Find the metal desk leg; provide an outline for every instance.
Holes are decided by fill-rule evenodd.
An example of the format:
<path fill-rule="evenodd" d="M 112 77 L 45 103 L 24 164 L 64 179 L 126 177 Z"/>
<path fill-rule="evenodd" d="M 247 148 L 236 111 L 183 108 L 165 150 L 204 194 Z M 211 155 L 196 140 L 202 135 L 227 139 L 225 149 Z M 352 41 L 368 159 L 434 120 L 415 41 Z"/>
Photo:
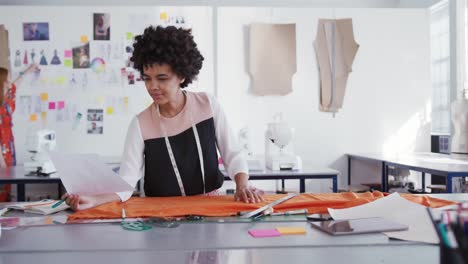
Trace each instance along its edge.
<path fill-rule="evenodd" d="M 332 177 L 333 185 L 333 192 L 336 193 L 338 192 L 337 187 L 337 175 L 335 175 Z"/>
<path fill-rule="evenodd" d="M 452 177 L 449 173 L 446 178 L 447 182 L 446 183 L 447 191 L 448 193 L 452 193 Z"/>
<path fill-rule="evenodd" d="M 284 194 L 285 190 L 285 180 L 283 179 L 281 179 L 282 190 L 281 190 Z"/>
<path fill-rule="evenodd" d="M 425 192 L 425 172 L 422 172 L 422 191 Z"/>
<path fill-rule="evenodd" d="M 300 193 L 305 193 L 305 180 L 306 179 L 302 178 L 300 180 Z"/>
<path fill-rule="evenodd" d="M 17 186 L 17 201 L 20 202 L 24 202 L 25 200 L 25 185 L 20 183 L 18 183 Z"/>
<path fill-rule="evenodd" d="M 383 173 L 382 186 L 382 190 L 383 192 L 387 192 L 388 190 L 387 184 L 388 182 L 388 165 L 384 162 L 382 162 Z"/>
<path fill-rule="evenodd" d="M 348 155 L 348 185 L 351 185 L 351 156 Z"/>

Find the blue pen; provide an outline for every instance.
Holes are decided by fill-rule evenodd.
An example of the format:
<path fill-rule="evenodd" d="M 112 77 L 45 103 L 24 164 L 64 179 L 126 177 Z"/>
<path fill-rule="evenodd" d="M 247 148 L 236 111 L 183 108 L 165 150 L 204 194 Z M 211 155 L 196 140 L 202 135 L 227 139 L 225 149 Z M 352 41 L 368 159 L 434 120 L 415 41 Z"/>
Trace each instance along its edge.
<path fill-rule="evenodd" d="M 54 204 L 53 203 L 52 208 L 55 208 L 59 206 L 64 202 L 66 201 L 66 198 L 64 198 L 62 199 Z"/>

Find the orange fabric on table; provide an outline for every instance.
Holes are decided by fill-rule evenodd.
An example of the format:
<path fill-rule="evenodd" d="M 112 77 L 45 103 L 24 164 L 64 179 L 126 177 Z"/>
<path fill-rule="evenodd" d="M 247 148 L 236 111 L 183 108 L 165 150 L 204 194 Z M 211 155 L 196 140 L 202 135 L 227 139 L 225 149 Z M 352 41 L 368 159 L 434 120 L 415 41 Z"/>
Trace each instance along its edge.
<path fill-rule="evenodd" d="M 173 197 L 147 197 L 143 198 L 137 197 L 132 198 L 125 202 L 113 202 L 101 205 L 97 207 L 77 212 L 69 216 L 69 220 L 88 219 L 103 219 L 122 218 L 122 208 L 125 208 L 127 218 L 141 217 L 170 217 L 190 215 L 213 216 L 229 216 L 236 215 L 237 212 L 255 210 L 286 195 L 282 194 L 279 195 L 264 195 L 265 202 L 254 204 L 250 204 L 234 201 L 233 196 L 213 196 L 209 197 L 205 196 Z M 275 211 L 278 212 L 300 209 L 308 209 L 308 213 L 328 213 L 327 208 L 334 208 L 336 209 L 352 207 L 370 202 L 388 195 L 389 194 L 376 191 L 375 192 L 357 193 L 338 193 L 302 194 L 273 207 Z M 419 196 L 408 194 L 401 194 L 401 196 L 410 201 L 430 207 L 439 207 L 454 204 L 455 202 L 424 196 Z"/>

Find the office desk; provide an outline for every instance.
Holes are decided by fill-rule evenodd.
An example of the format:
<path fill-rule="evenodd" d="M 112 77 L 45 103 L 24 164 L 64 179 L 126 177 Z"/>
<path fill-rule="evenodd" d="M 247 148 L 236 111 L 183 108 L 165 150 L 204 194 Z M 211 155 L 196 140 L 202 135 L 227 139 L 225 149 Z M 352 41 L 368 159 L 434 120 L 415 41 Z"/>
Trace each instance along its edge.
<path fill-rule="evenodd" d="M 337 193 L 337 178 L 340 172 L 329 168 L 323 168 L 305 167 L 301 170 L 290 170 L 276 171 L 268 169 L 264 169 L 263 171 L 249 171 L 249 180 L 283 180 L 283 189 L 284 187 L 284 180 L 299 179 L 299 188 L 301 193 L 305 193 L 305 179 L 332 179 L 332 188 L 333 192 Z M 220 170 L 224 174 L 226 180 L 230 180 L 225 170 Z"/>
<path fill-rule="evenodd" d="M 340 264 L 347 263 L 373 264 L 378 263 L 439 263 L 439 247 L 435 245 L 395 240 L 389 240 L 384 234 L 373 234 L 333 237 L 312 228 L 304 219 L 297 221 L 297 215 L 292 218 L 296 221 L 288 221 L 288 216 L 271 217 L 268 221 L 232 222 L 219 220 L 212 222 L 183 222 L 180 226 L 173 228 L 155 227 L 148 231 L 124 231 L 118 223 L 84 224 L 62 224 L 34 227 L 21 227 L 10 230 L 3 230 L 0 240 L 0 263 L 7 263 L 101 263 L 156 263 L 193 263 L 265 263 L 269 264 L 316 263 Z M 307 231 L 307 235 L 299 235 L 264 238 L 253 238 L 246 233 L 250 229 L 274 228 L 281 226 L 304 227 Z M 468 194 L 433 194 L 434 197 L 457 200 L 468 200 Z M 0 207 L 6 206 L 4 202 Z"/>
<path fill-rule="evenodd" d="M 348 158 L 348 184 L 351 184 L 351 163 L 353 159 L 362 160 L 375 161 L 381 163 L 382 167 L 382 172 L 381 177 L 383 189 L 384 191 L 388 191 L 388 170 L 389 166 L 421 172 L 422 174 L 422 188 L 425 189 L 425 173 L 446 176 L 446 184 L 447 192 L 452 193 L 452 179 L 459 177 L 468 177 L 468 160 L 453 159 L 450 155 L 431 153 L 414 153 L 395 156 L 396 155 L 386 155 L 379 153 L 367 153 L 365 154 L 347 154 Z"/>
<path fill-rule="evenodd" d="M 223 223 L 183 223 L 175 228 L 155 228 L 143 232 L 123 230 L 119 223 L 59 225 L 32 227 L 22 227 L 11 230 L 3 230 L 0 242 L 0 260 L 4 263 L 17 263 L 35 260 L 29 263 L 58 263 L 62 260 L 67 260 L 66 263 L 89 263 L 98 263 L 98 260 L 107 260 L 103 263 L 133 263 L 137 260 L 141 263 L 173 263 L 266 263 L 270 264 L 281 263 L 307 263 L 311 261 L 319 263 L 349 263 L 349 260 L 360 263 L 438 263 L 438 246 L 400 241 L 389 241 L 384 234 L 372 234 L 353 236 L 333 237 L 314 229 L 305 221 L 299 222 L 281 221 L 277 222 Z M 266 238 L 253 238 L 246 232 L 250 229 L 274 228 L 278 226 L 304 227 L 307 231 L 306 235 L 285 236 Z M 198 262 L 192 259 L 198 257 Z"/>
<path fill-rule="evenodd" d="M 25 201 L 25 184 L 58 184 L 58 193 L 61 197 L 61 181 L 58 175 L 58 173 L 54 173 L 48 176 L 27 176 L 23 166 L 19 165 L 20 166 L 15 166 L 7 168 L 0 168 L 0 184 L 17 184 L 17 201 Z"/>

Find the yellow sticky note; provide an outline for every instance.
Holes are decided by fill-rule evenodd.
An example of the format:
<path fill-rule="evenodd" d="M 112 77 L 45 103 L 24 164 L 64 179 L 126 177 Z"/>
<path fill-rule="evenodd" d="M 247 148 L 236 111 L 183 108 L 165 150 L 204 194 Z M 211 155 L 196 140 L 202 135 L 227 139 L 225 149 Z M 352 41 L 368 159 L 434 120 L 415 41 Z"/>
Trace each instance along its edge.
<path fill-rule="evenodd" d="M 126 96 L 127 97 L 123 97 L 123 101 L 125 106 L 128 106 L 129 100 L 130 99 Z"/>
<path fill-rule="evenodd" d="M 38 120 L 36 119 L 38 118 L 36 114 L 31 114 L 29 118 L 29 121 L 33 122 Z"/>
<path fill-rule="evenodd" d="M 48 99 L 48 93 L 41 93 L 40 95 L 41 101 L 47 101 Z"/>
<path fill-rule="evenodd" d="M 127 32 L 126 35 L 126 39 L 128 40 L 132 40 L 134 36 L 132 32 Z"/>
<path fill-rule="evenodd" d="M 66 83 L 66 77 L 62 76 L 58 77 L 57 76 L 56 82 L 57 84 L 62 85 Z"/>
<path fill-rule="evenodd" d="M 108 115 L 112 115 L 114 111 L 113 107 L 107 107 L 106 112 Z"/>
<path fill-rule="evenodd" d="M 168 16 L 167 12 L 161 12 L 160 15 L 160 19 L 163 20 L 167 20 Z"/>
<path fill-rule="evenodd" d="M 299 227 L 276 227 L 276 230 L 282 234 L 283 235 L 293 235 L 306 234 L 306 232 L 305 228 Z"/>
<path fill-rule="evenodd" d="M 96 98 L 98 99 L 97 100 L 98 104 L 104 104 L 105 99 L 104 96 L 100 96 Z"/>
<path fill-rule="evenodd" d="M 47 118 L 47 112 L 41 112 L 41 120 L 44 120 L 44 122 Z"/>
<path fill-rule="evenodd" d="M 88 36 L 87 35 L 83 35 L 80 37 L 80 41 L 83 43 L 89 42 L 88 41 Z"/>
<path fill-rule="evenodd" d="M 64 62 L 64 66 L 67 67 L 72 67 L 72 60 L 70 59 L 65 59 Z"/>

